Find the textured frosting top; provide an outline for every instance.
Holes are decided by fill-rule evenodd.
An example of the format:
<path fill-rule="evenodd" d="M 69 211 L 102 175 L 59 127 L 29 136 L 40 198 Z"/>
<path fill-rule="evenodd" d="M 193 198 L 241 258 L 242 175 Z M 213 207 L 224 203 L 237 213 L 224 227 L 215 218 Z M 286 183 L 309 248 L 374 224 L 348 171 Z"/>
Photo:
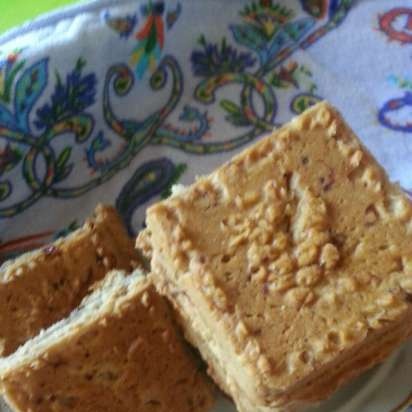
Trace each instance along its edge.
<path fill-rule="evenodd" d="M 148 210 L 148 226 L 156 240 L 155 226 L 160 227 L 163 252 L 173 261 L 176 271 L 180 276 L 189 271 L 199 279 L 199 285 L 216 310 L 227 316 L 220 317 L 233 330 L 232 339 L 236 351 L 254 364 L 265 380 L 279 389 L 286 388 L 365 339 L 367 335 L 401 319 L 405 315 L 412 294 L 411 209 L 409 202 L 396 186 L 390 184 L 383 171 L 354 135 L 337 112 L 326 103 L 320 103 L 218 169 L 208 177 L 200 179 L 189 188 Z"/>
<path fill-rule="evenodd" d="M 1 389 L 9 403 L 19 411 L 66 411 L 71 410 L 79 412 L 101 411 L 182 412 L 203 412 L 209 410 L 213 400 L 212 390 L 177 330 L 170 310 L 166 302 L 143 276 L 139 270 L 130 275 L 120 272 L 113 272 L 107 275 L 98 288 L 82 302 L 81 306 L 68 317 L 37 336 L 9 357 L 0 360 Z"/>
<path fill-rule="evenodd" d="M 6 262 L 0 269 L 0 356 L 5 356 L 13 352 L 20 345 L 35 335 L 43 328 L 47 327 L 66 316 L 78 305 L 94 282 L 101 280 L 109 270 L 116 268 L 129 271 L 140 264 L 132 243 L 115 209 L 111 207 L 99 205 L 94 214 L 82 227 L 68 236 L 60 239 L 42 249 L 25 254 L 12 261 Z"/>

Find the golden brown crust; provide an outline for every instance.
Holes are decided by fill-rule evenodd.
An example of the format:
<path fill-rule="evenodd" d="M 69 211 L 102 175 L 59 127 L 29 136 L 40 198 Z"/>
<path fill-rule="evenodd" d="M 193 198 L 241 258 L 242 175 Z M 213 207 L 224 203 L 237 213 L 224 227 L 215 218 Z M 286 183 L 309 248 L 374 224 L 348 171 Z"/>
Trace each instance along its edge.
<path fill-rule="evenodd" d="M 131 271 L 137 264 L 137 257 L 132 241 L 128 236 L 119 217 L 114 208 L 100 205 L 95 210 L 94 216 L 88 219 L 82 228 L 44 248 L 21 256 L 15 260 L 4 264 L 0 271 L 0 355 L 5 356 L 13 352 L 16 348 L 35 335 L 42 329 L 63 318 L 75 308 L 86 294 L 93 283 L 101 279 L 111 269 L 116 268 Z"/>
<path fill-rule="evenodd" d="M 91 319 L 74 325 L 65 325 L 62 334 L 38 350 L 42 338 L 37 337 L 32 342 L 35 353 L 19 364 L 16 354 L 2 362 L 9 366 L 2 370 L 2 389 L 8 402 L 16 412 L 34 411 L 39 412 L 61 412 L 72 410 L 79 412 L 109 411 L 114 412 L 202 412 L 208 410 L 213 401 L 212 389 L 177 331 L 167 303 L 146 280 L 130 279 L 136 275 L 130 275 L 128 285 L 105 293 L 104 302 L 105 310 L 90 308 L 86 302 L 81 310 L 91 312 Z"/>
<path fill-rule="evenodd" d="M 137 236 L 135 245 L 145 259 L 146 259 L 149 263 L 152 257 L 152 248 L 150 240 L 150 232 L 148 229 L 144 229 Z"/>
<path fill-rule="evenodd" d="M 274 405 L 283 398 L 293 403 L 293 393 L 298 393 L 303 386 L 325 374 L 336 363 L 349 361 L 353 355 L 353 350 L 381 335 L 389 326 L 399 325 L 410 312 L 412 289 L 411 217 L 412 206 L 396 186 L 390 184 L 384 172 L 333 108 L 325 103 L 321 103 L 239 155 L 207 177 L 200 179 L 181 194 L 153 206 L 148 210 L 147 219 L 153 250 L 153 258 L 166 268 L 167 278 L 176 283 L 189 297 L 194 294 L 208 305 L 208 322 L 212 329 L 222 323 L 225 343 L 246 365 L 235 378 L 248 381 L 247 387 L 239 385 L 256 404 Z M 400 337 L 392 342 L 386 354 L 410 334 L 412 325 L 409 321 Z M 184 287 L 188 272 L 194 279 L 191 286 Z M 371 366 L 376 360 L 361 363 L 359 371 Z M 339 384 L 349 377 L 343 374 Z M 331 384 L 331 392 L 337 385 Z"/>

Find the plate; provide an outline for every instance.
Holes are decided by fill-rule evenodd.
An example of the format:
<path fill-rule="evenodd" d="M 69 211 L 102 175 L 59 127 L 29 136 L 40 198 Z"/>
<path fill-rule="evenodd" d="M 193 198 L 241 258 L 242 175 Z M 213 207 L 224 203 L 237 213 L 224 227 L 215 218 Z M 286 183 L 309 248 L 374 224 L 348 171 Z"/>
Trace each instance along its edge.
<path fill-rule="evenodd" d="M 386 52 L 388 35 L 396 42 L 408 42 L 408 19 L 412 10 L 395 8 L 392 2 L 357 2 L 354 7 L 351 0 L 293 1 L 245 0 L 196 2 L 180 0 L 160 1 L 96 0 L 50 14 L 0 36 L 0 262 L 37 247 L 77 228 L 98 202 L 115 204 L 132 236 L 144 227 L 144 212 L 149 204 L 169 195 L 172 184 L 192 182 L 196 175 L 207 173 L 266 133 L 325 97 L 336 106 L 393 178 L 400 181 L 405 188 L 412 187 L 411 148 L 407 139 L 410 98 L 395 96 L 383 101 L 379 91 L 376 102 L 371 93 L 364 93 L 346 69 L 338 73 L 343 54 L 352 67 L 363 57 L 362 52 L 352 57 L 349 43 L 341 40 L 358 35 L 354 21 L 374 21 L 362 33 L 375 47 L 375 56 Z M 387 412 L 405 409 L 411 400 L 412 348 L 410 343 L 384 363 L 341 390 L 332 399 L 311 412 Z M 216 412 L 235 411 L 229 401 L 222 397 L 215 408 Z M 367 68 L 358 66 L 356 74 L 366 79 Z M 376 64 L 374 71 L 381 73 L 381 65 Z M 343 52 L 338 56 L 336 50 L 338 43 Z"/>

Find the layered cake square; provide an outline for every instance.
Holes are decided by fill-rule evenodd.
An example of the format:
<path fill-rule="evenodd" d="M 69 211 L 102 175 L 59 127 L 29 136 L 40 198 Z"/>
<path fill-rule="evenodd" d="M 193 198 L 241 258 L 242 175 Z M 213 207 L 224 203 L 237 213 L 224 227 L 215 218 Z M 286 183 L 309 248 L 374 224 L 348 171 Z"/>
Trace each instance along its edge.
<path fill-rule="evenodd" d="M 398 186 L 390 183 L 384 171 L 361 143 L 337 111 L 325 102 L 321 102 L 235 157 L 208 176 L 199 178 L 192 186 L 178 189 L 172 197 L 149 208 L 147 212 L 147 230 L 139 239 L 151 257 L 152 277 L 158 290 L 168 298 L 177 310 L 187 338 L 198 348 L 209 366 L 209 372 L 222 389 L 233 398 L 241 412 L 265 412 L 291 410 L 312 405 L 330 396 L 338 387 L 386 357 L 412 334 L 412 238 L 411 205 Z"/>

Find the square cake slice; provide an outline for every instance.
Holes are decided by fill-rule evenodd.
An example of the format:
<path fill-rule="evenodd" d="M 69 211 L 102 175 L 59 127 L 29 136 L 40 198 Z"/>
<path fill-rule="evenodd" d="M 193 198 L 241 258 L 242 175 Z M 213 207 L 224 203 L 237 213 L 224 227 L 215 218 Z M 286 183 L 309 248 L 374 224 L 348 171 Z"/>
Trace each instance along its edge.
<path fill-rule="evenodd" d="M 130 271 L 137 265 L 137 257 L 132 240 L 128 235 L 115 209 L 108 206 L 97 206 L 94 216 L 87 220 L 83 227 L 40 250 L 27 253 L 12 261 L 5 262 L 0 269 L 0 356 L 5 356 L 13 352 L 20 345 L 38 333 L 42 329 L 67 316 L 82 300 L 93 283 L 103 278 L 109 270 L 115 268 Z"/>
<path fill-rule="evenodd" d="M 141 236 L 151 244 L 153 278 L 159 291 L 167 296 L 179 312 L 186 335 L 199 349 L 209 365 L 210 372 L 222 389 L 232 396 L 241 412 L 288 410 L 313 404 L 326 398 L 342 384 L 383 359 L 412 333 L 412 239 L 411 204 L 397 186 L 390 183 L 383 170 L 363 146 L 335 109 L 323 101 L 235 157 L 208 176 L 200 178 L 190 187 L 147 210 L 148 232 Z"/>
<path fill-rule="evenodd" d="M 0 360 L 0 389 L 8 404 L 17 412 L 35 411 L 40 412 L 64 412 L 69 410 L 79 412 L 203 412 L 208 410 L 213 402 L 212 387 L 178 332 L 166 300 L 159 295 L 147 279 L 138 270 L 128 276 L 121 272 L 116 271 L 110 273 L 70 316 L 47 329 L 21 347 L 11 356 Z"/>

